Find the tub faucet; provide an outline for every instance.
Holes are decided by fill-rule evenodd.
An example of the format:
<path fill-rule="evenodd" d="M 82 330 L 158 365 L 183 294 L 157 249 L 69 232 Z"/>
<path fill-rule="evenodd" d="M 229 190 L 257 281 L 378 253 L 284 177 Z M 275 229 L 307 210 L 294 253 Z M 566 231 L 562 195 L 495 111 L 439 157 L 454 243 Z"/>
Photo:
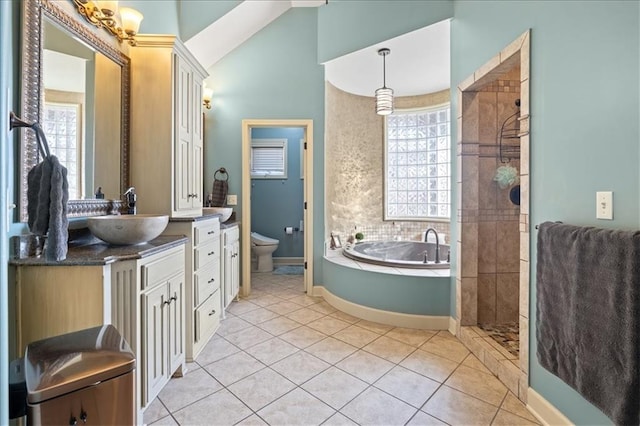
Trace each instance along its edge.
<path fill-rule="evenodd" d="M 130 187 L 123 195 L 125 196 L 125 200 L 127 208 L 127 214 L 136 214 L 136 206 L 137 196 L 135 192 L 135 188 L 134 187 Z"/>
<path fill-rule="evenodd" d="M 437 264 L 441 263 L 440 258 L 440 253 L 439 240 L 437 232 L 435 229 L 430 227 L 425 231 L 424 242 L 427 242 L 427 238 L 430 231 L 433 231 L 436 240 L 435 259 L 435 263 Z M 425 261 L 426 259 L 426 253 L 425 255 Z"/>

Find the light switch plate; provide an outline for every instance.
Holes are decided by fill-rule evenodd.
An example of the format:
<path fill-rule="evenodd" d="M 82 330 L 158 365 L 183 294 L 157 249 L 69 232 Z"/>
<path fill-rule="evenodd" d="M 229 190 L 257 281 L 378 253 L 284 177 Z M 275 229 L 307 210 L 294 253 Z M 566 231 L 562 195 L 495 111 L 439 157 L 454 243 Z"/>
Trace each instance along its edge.
<path fill-rule="evenodd" d="M 613 193 L 610 191 L 598 191 L 596 194 L 596 218 L 598 219 L 613 220 L 613 200 L 612 202 Z"/>
<path fill-rule="evenodd" d="M 236 206 L 237 204 L 237 195 L 227 195 L 227 202 L 226 204 L 230 206 Z"/>

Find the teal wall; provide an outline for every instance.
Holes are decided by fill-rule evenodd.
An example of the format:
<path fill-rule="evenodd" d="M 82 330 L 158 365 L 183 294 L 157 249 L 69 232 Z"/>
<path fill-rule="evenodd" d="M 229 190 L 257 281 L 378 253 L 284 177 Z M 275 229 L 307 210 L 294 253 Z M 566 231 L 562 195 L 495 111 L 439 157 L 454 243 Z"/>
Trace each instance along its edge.
<path fill-rule="evenodd" d="M 179 21 L 179 0 L 163 0 L 159 1 L 139 0 L 124 0 L 120 2 L 120 7 L 130 7 L 135 9 L 142 13 L 144 17 L 140 27 L 139 33 L 144 34 L 180 34 Z"/>
<path fill-rule="evenodd" d="M 272 238 L 279 239 L 278 249 L 273 253 L 273 257 L 304 257 L 304 233 L 298 232 L 289 235 L 285 234 L 284 228 L 288 226 L 297 228 L 303 217 L 303 181 L 300 177 L 301 170 L 300 157 L 300 141 L 304 136 L 304 128 L 252 128 L 252 139 L 287 139 L 287 179 L 251 179 L 251 230 Z"/>
<path fill-rule="evenodd" d="M 7 124 L 9 111 L 14 109 L 15 94 L 13 90 L 14 82 L 14 69 L 19 55 L 14 55 L 16 41 L 13 31 L 17 7 L 17 2 L 0 1 L 0 60 L 0 115 L 4 124 L 0 127 L 0 186 L 2 194 L 11 193 L 9 175 L 12 169 L 11 165 L 12 151 L 14 138 L 9 131 Z M 2 395 L 7 395 L 8 381 L 9 345 L 10 339 L 9 335 L 10 325 L 8 283 L 8 239 L 5 237 L 0 240 L 0 290 L 0 332 L 0 363 L 0 387 Z M 0 200 L 0 235 L 7 235 L 8 229 L 7 225 L 9 212 L 8 207 L 8 197 L 2 196 Z M 3 396 L 0 400 L 0 424 L 8 424 L 8 398 Z"/>
<path fill-rule="evenodd" d="M 331 0 L 328 5 L 319 8 L 318 27 L 318 62 L 322 63 L 424 27 L 449 18 L 453 16 L 453 0 L 430 0 L 426 1 L 404 0 L 376 0 L 364 1 L 342 0 Z"/>
<path fill-rule="evenodd" d="M 236 215 L 240 217 L 242 210 L 241 200 L 242 168 L 241 148 L 242 144 L 241 129 L 243 119 L 312 119 L 314 128 L 314 210 L 315 216 L 313 225 L 314 241 L 314 283 L 322 283 L 322 262 L 324 227 L 324 179 L 323 174 L 324 142 L 324 75 L 322 66 L 318 65 L 316 48 L 317 30 L 317 8 L 296 8 L 288 11 L 222 59 L 208 70 L 211 77 L 206 82 L 213 90 L 212 110 L 207 111 L 205 118 L 205 186 L 211 184 L 215 170 L 224 166 L 230 174 L 229 193 L 238 195 L 239 204 L 236 209 Z"/>
<path fill-rule="evenodd" d="M 420 315 L 439 316 L 449 316 L 450 279 L 446 277 L 432 277 L 428 278 L 412 276 L 401 276 L 354 269 L 327 261 L 323 267 L 324 279 L 324 287 L 333 294 L 348 301 L 364 306 L 386 311 Z"/>
<path fill-rule="evenodd" d="M 243 1 L 240 0 L 217 0 L 213 1 L 189 0 L 183 0 L 178 3 L 180 38 L 185 42 L 233 9 Z"/>
<path fill-rule="evenodd" d="M 526 30 L 531 28 L 531 87 L 530 98 L 531 114 L 530 205 L 531 243 L 530 362 L 529 385 L 577 424 L 611 424 L 610 420 L 563 382 L 539 366 L 536 356 L 535 276 L 536 254 L 536 232 L 532 225 L 548 220 L 599 227 L 636 229 L 640 228 L 639 121 L 639 53 L 639 3 L 635 1 L 593 1 L 576 3 L 572 1 L 456 1 L 451 33 L 452 86 L 456 85 Z M 599 190 L 612 190 L 614 194 L 614 221 L 595 220 L 595 193 Z M 455 91 L 452 97 L 452 109 L 456 100 Z"/>

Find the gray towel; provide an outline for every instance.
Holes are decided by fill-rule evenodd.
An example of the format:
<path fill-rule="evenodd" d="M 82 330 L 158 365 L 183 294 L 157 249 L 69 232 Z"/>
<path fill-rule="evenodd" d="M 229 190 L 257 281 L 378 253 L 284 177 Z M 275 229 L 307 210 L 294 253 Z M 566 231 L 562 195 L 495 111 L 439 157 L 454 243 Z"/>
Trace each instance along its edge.
<path fill-rule="evenodd" d="M 66 259 L 68 244 L 68 223 L 67 212 L 68 192 L 67 169 L 61 165 L 57 157 L 52 155 L 46 158 L 30 170 L 27 178 L 28 224 L 31 232 L 37 235 L 47 235 L 45 254 L 47 260 L 59 261 Z"/>
<path fill-rule="evenodd" d="M 545 222 L 539 226 L 537 252 L 537 357 L 543 367 L 564 381 L 606 414 L 616 425 L 640 425 L 640 232 L 599 229 Z"/>
<path fill-rule="evenodd" d="M 226 198 L 228 190 L 228 182 L 225 180 L 221 180 L 215 179 L 213 183 L 212 196 L 212 207 L 223 207 L 226 203 Z"/>

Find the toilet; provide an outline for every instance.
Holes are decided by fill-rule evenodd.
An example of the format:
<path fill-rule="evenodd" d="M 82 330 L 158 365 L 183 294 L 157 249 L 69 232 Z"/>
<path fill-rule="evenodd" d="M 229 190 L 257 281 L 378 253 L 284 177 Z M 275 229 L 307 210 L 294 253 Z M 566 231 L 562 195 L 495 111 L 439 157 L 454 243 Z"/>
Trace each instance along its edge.
<path fill-rule="evenodd" d="M 279 240 L 270 238 L 262 235 L 256 232 L 251 232 L 251 239 L 252 255 L 258 262 L 252 262 L 252 270 L 255 272 L 271 272 L 273 269 L 273 264 L 272 253 L 278 248 Z"/>

